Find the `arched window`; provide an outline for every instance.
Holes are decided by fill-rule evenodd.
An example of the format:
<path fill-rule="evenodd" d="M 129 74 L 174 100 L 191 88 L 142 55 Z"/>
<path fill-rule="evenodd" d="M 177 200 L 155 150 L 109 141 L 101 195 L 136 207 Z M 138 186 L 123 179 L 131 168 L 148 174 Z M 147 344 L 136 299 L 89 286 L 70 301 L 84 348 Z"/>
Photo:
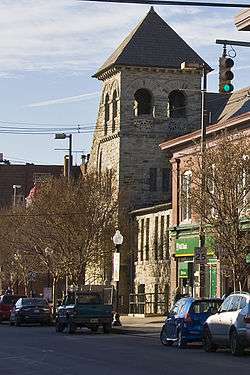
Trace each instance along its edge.
<path fill-rule="evenodd" d="M 169 108 L 168 107 L 169 112 L 169 117 L 174 118 L 182 118 L 186 116 L 186 99 L 184 93 L 178 90 L 174 90 L 176 91 L 172 91 L 169 95 L 169 104 L 168 102 Z"/>
<path fill-rule="evenodd" d="M 116 131 L 115 130 L 115 120 L 117 116 L 117 94 L 116 89 L 113 94 L 112 103 L 112 132 Z"/>
<path fill-rule="evenodd" d="M 150 92 L 148 90 L 144 89 L 141 89 L 137 90 L 134 96 L 135 100 L 135 115 L 137 116 L 151 114 L 152 112 L 152 96 Z"/>
<path fill-rule="evenodd" d="M 105 116 L 104 131 L 105 135 L 107 134 L 107 130 L 108 124 L 107 124 L 109 120 L 110 113 L 109 108 L 109 96 L 110 95 L 106 94 L 105 99 Z"/>

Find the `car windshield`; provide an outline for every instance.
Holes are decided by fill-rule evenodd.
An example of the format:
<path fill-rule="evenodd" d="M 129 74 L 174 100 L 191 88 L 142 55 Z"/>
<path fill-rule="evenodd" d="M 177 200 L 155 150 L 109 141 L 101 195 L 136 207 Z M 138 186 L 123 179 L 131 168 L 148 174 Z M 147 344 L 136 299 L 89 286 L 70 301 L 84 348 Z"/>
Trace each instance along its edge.
<path fill-rule="evenodd" d="M 77 296 L 77 300 L 78 304 L 99 304 L 101 303 L 101 299 L 99 295 L 97 294 L 82 294 Z"/>
<path fill-rule="evenodd" d="M 20 297 L 21 296 L 11 295 L 4 295 L 2 299 L 2 303 L 10 305 L 14 305 Z"/>
<path fill-rule="evenodd" d="M 38 306 L 47 307 L 48 305 L 47 301 L 39 298 L 26 298 L 22 300 L 22 305 L 25 306 Z"/>
<path fill-rule="evenodd" d="M 206 301 L 196 301 L 192 304 L 191 308 L 191 312 L 198 314 L 201 313 L 209 313 L 211 314 L 216 313 L 222 302 L 223 301 L 217 300 L 208 300 Z"/>

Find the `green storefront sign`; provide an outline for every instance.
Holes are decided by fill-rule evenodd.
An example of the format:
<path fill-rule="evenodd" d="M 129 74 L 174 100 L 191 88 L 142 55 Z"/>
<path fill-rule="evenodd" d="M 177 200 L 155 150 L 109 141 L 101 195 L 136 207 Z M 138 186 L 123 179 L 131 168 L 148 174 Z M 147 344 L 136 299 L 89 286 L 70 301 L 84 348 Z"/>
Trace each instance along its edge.
<path fill-rule="evenodd" d="M 199 236 L 192 236 L 188 237 L 184 237 L 176 239 L 176 257 L 191 256 L 193 256 L 195 252 L 195 248 L 199 247 Z M 212 238 L 207 236 L 206 239 L 205 243 L 207 248 L 207 251 L 208 255 L 213 255 L 213 249 L 212 251 L 213 244 L 213 240 Z"/>
<path fill-rule="evenodd" d="M 180 262 L 179 265 L 179 278 L 188 278 L 188 262 Z"/>

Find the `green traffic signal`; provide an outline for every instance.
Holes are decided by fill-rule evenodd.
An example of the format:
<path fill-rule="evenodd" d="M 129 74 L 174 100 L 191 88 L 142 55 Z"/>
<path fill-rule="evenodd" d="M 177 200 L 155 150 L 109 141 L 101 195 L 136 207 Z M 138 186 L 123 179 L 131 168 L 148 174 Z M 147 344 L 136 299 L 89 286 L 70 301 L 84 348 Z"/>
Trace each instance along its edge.
<path fill-rule="evenodd" d="M 231 93 L 234 89 L 234 86 L 233 85 L 229 83 L 230 84 L 225 84 L 223 87 L 223 92 L 227 93 Z"/>

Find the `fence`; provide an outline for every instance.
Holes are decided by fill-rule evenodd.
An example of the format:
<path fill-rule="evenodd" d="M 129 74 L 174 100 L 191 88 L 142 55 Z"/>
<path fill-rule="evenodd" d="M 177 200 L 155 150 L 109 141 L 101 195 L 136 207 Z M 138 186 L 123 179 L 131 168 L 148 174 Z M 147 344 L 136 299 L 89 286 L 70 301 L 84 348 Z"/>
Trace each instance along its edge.
<path fill-rule="evenodd" d="M 164 315 L 168 310 L 168 301 L 167 294 L 165 293 L 140 293 L 136 294 L 130 294 L 129 297 L 129 314 L 133 314 L 134 315 L 138 314 L 146 316 L 151 315 Z"/>

